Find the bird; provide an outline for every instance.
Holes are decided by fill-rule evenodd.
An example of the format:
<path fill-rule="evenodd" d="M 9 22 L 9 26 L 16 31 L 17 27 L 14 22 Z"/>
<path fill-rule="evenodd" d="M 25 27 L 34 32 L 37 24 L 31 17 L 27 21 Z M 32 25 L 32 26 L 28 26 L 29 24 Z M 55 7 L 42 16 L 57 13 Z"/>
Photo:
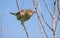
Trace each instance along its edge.
<path fill-rule="evenodd" d="M 16 13 L 9 13 L 16 16 L 17 20 L 21 21 L 21 24 L 26 21 L 30 19 L 31 17 L 35 12 L 34 10 L 30 9 L 24 9 L 20 11 L 19 11 Z"/>

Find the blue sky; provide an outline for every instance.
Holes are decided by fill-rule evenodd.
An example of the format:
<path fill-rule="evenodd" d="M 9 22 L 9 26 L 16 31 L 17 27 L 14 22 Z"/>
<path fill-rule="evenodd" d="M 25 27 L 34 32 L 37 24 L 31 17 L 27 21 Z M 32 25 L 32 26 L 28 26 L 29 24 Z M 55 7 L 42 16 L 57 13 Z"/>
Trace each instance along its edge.
<path fill-rule="evenodd" d="M 16 17 L 10 14 L 10 12 L 14 12 L 14 13 L 18 11 L 17 6 L 16 6 L 16 0 L 0 0 L 0 27 L 2 25 L 2 38 L 25 38 L 26 36 L 24 29 L 23 29 L 22 25 L 20 24 L 20 21 L 17 20 Z M 25 25 L 26 26 L 29 34 L 29 36 L 30 38 L 41 38 L 40 28 L 39 28 L 38 20 L 36 14 L 33 15 L 28 21 L 25 22 Z M 52 20 L 50 19 L 51 18 L 50 15 L 48 14 L 48 12 L 43 2 L 43 0 L 40 1 L 41 4 L 40 4 L 42 9 L 42 13 L 43 13 L 43 15 L 48 23 L 48 24 L 50 24 L 50 27 L 52 23 Z M 33 10 L 36 10 L 34 8 L 32 0 L 24 0 L 24 4 L 23 4 L 23 7 L 22 7 L 23 0 L 19 0 L 19 5 L 20 5 L 20 7 L 22 7 L 22 9 L 33 9 Z M 50 38 L 53 38 L 53 34 L 52 31 L 46 26 L 46 24 L 43 22 L 43 24 L 48 34 L 48 35 Z M 47 3 L 51 12 L 53 12 L 53 4 L 52 3 L 54 2 L 52 0 L 50 0 L 49 1 L 47 0 Z M 58 21 L 59 22 L 57 27 L 57 33 L 56 34 L 57 34 L 57 36 L 60 36 L 59 32 L 60 33 L 60 28 L 59 28 L 60 27 L 60 21 Z M 1 21 L 1 20 L 3 20 Z M 51 5 L 52 5 L 52 6 Z M 53 13 L 52 13 L 53 14 Z"/>

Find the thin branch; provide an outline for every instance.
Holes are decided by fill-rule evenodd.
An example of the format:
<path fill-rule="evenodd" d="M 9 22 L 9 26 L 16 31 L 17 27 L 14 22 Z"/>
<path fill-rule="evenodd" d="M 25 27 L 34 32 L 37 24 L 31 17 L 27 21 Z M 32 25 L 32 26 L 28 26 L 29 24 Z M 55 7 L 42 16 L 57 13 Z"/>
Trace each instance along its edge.
<path fill-rule="evenodd" d="M 56 27 L 55 29 L 56 25 L 56 17 L 55 19 L 56 15 L 56 0 L 54 0 L 54 10 L 52 22 L 52 26 L 54 38 L 56 38 Z"/>
<path fill-rule="evenodd" d="M 42 24 L 40 17 L 38 16 L 38 12 L 37 15 L 39 23 L 41 26 L 47 38 L 48 38 L 48 36 L 44 27 Z"/>
<path fill-rule="evenodd" d="M 57 0 L 57 6 L 59 12 L 59 0 Z"/>
<path fill-rule="evenodd" d="M 42 38 L 44 38 L 44 34 L 42 30 L 42 28 L 39 24 L 41 34 Z"/>
<path fill-rule="evenodd" d="M 38 0 L 38 3 L 36 4 L 36 8 L 39 6 L 40 2 L 40 0 Z"/>
<path fill-rule="evenodd" d="M 3 15 L 0 20 L 1 24 L 0 25 L 0 38 L 2 38 L 2 25 Z"/>
<path fill-rule="evenodd" d="M 54 8 L 53 19 L 53 26 L 52 24 L 54 31 L 55 29 L 55 25 L 56 21 L 55 23 L 56 19 L 55 17 L 56 15 L 56 0 L 54 0 Z"/>
<path fill-rule="evenodd" d="M 58 0 L 58 5 L 59 3 L 58 7 L 59 15 L 59 22 L 60 20 L 60 0 Z"/>
<path fill-rule="evenodd" d="M 36 0 L 32 0 L 33 2 L 34 7 L 36 10 L 37 7 Z"/>
<path fill-rule="evenodd" d="M 22 9 L 24 4 L 24 0 L 21 1 L 23 1 L 20 9 Z"/>
<path fill-rule="evenodd" d="M 44 27 L 39 16 L 37 12 L 36 1 L 37 0 L 33 0 L 33 3 L 35 7 L 36 13 L 38 18 L 39 24 L 42 28 L 47 38 L 48 38 L 48 36 Z"/>
<path fill-rule="evenodd" d="M 53 18 L 55 18 L 56 12 L 56 0 L 54 0 L 54 9 Z"/>
<path fill-rule="evenodd" d="M 53 31 L 53 30 L 48 23 L 47 23 L 42 14 L 41 13 L 42 18 L 47 26 L 48 26 L 51 31 Z"/>
<path fill-rule="evenodd" d="M 29 38 L 28 32 L 23 22 L 22 25 L 26 33 L 27 37 L 28 38 Z"/>
<path fill-rule="evenodd" d="M 55 30 L 56 28 L 58 23 L 59 17 L 59 0 L 57 0 L 57 4 L 58 14 L 56 21 L 56 25 Z"/>
<path fill-rule="evenodd" d="M 51 17 L 53 18 L 53 17 L 46 3 L 46 0 L 43 0 L 44 3 L 46 8 L 47 8 L 47 10 Z"/>
<path fill-rule="evenodd" d="M 38 12 L 37 14 L 38 20 L 41 25 L 41 27 L 42 27 L 45 34 L 47 38 L 48 38 L 48 36 L 44 27 L 42 24 L 40 17 L 38 16 Z"/>
<path fill-rule="evenodd" d="M 19 12 L 21 11 L 18 3 L 18 0 L 16 0 L 16 2 Z"/>
<path fill-rule="evenodd" d="M 40 31 L 42 35 L 41 34 L 42 37 L 43 38 L 44 38 L 44 33 L 43 33 L 41 25 L 39 25 L 40 29 Z M 38 0 L 37 7 L 41 6 L 40 5 L 40 0 Z"/>
<path fill-rule="evenodd" d="M 44 17 L 41 10 L 40 4 L 39 3 L 39 7 L 38 7 L 40 12 L 40 16 L 41 15 L 43 20 L 47 26 L 48 26 L 51 31 L 53 31 L 53 30 L 49 25 L 44 18 Z"/>
<path fill-rule="evenodd" d="M 56 24 L 55 29 L 56 30 L 58 22 L 59 17 L 59 13 L 56 20 Z"/>

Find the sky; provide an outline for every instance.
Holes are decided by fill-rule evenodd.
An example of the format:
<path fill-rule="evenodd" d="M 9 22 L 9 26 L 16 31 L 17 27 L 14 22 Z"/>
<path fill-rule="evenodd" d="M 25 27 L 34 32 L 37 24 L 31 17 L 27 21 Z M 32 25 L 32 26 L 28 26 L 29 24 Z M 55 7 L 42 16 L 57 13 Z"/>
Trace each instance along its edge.
<path fill-rule="evenodd" d="M 17 20 L 15 16 L 11 15 L 10 12 L 16 13 L 17 11 L 18 13 L 18 9 L 16 5 L 16 0 L 0 0 L 0 38 L 1 36 L 1 25 L 2 27 L 2 38 L 26 38 L 26 35 L 24 30 L 21 24 L 20 25 L 21 22 Z M 25 25 L 27 28 L 28 33 L 30 38 L 41 38 L 41 34 L 39 26 L 38 19 L 36 14 L 34 14 L 29 20 L 25 22 Z M 33 4 L 32 0 L 17 0 L 19 1 L 19 6 L 20 4 L 21 9 L 30 9 L 35 10 Z M 52 24 L 52 20 L 49 14 L 48 13 L 48 12 L 43 2 L 43 0 L 41 0 L 40 3 L 42 11 L 42 13 L 44 17 L 50 26 L 53 27 L 51 26 Z M 43 23 L 44 27 L 46 30 L 48 34 L 49 38 L 53 38 L 53 33 L 52 32 L 46 25 L 43 21 L 42 18 L 41 19 Z M 54 0 L 47 0 L 47 3 L 48 7 L 52 13 L 53 15 L 53 3 L 52 5 L 53 1 Z M 60 27 L 59 29 L 60 25 L 60 21 L 58 21 L 57 31 L 55 32 L 57 32 L 56 35 L 59 36 L 60 36 Z M 46 38 L 45 35 L 44 38 Z M 22 2 L 24 1 L 24 3 Z M 22 5 L 23 3 L 23 7 Z"/>

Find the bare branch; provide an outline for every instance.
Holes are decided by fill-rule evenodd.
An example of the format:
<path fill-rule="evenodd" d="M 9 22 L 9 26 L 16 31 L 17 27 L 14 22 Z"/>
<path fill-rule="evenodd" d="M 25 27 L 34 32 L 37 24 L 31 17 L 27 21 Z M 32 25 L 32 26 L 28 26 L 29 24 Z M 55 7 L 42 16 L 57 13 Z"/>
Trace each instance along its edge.
<path fill-rule="evenodd" d="M 37 0 L 32 0 L 35 7 L 36 13 L 38 18 L 39 24 L 42 28 L 47 38 L 48 38 L 48 36 L 44 27 L 39 16 L 37 12 L 36 1 Z"/>
<path fill-rule="evenodd" d="M 53 17 L 46 3 L 46 0 L 43 0 L 44 3 L 46 8 L 47 8 L 47 10 L 51 17 L 53 18 Z"/>
<path fill-rule="evenodd" d="M 55 21 L 56 17 L 55 19 L 56 13 L 56 0 L 54 0 L 54 9 L 53 20 L 53 25 L 52 25 L 54 30 L 55 30 L 54 27 L 55 29 L 55 25 L 56 21 L 55 23 L 56 19 Z"/>
<path fill-rule="evenodd" d="M 41 34 L 42 38 L 44 38 L 44 33 L 43 33 L 41 25 L 39 25 L 40 29 L 42 36 Z M 40 5 L 40 0 L 38 0 L 37 7 L 41 6 Z"/>
<path fill-rule="evenodd" d="M 22 25 L 26 33 L 27 37 L 28 38 L 29 38 L 28 32 L 23 22 Z"/>
<path fill-rule="evenodd" d="M 41 34 L 42 38 L 44 38 L 44 34 L 42 30 L 42 28 L 39 24 Z"/>
<path fill-rule="evenodd" d="M 55 29 L 56 29 L 58 22 L 60 13 L 59 15 L 59 0 L 57 0 L 57 4 L 58 14 L 56 21 L 56 25 Z"/>
<path fill-rule="evenodd" d="M 53 19 L 55 17 L 56 13 L 56 0 L 54 0 L 54 10 Z"/>
<path fill-rule="evenodd" d="M 52 22 L 52 26 L 54 38 L 56 38 L 56 27 L 55 29 L 56 25 L 56 17 L 55 19 L 56 15 L 56 0 L 54 0 L 54 10 Z"/>
<path fill-rule="evenodd" d="M 19 11 L 21 11 L 18 3 L 18 0 L 16 0 L 16 3 Z"/>
<path fill-rule="evenodd" d="M 36 9 L 37 5 L 36 7 L 37 3 L 36 5 L 36 0 L 32 0 L 35 8 Z"/>
<path fill-rule="evenodd" d="M 41 10 L 40 3 L 38 7 L 38 8 L 40 12 L 40 16 L 41 15 L 43 20 L 47 26 L 48 26 L 51 31 L 53 31 L 53 30 L 49 25 L 44 18 L 44 17 Z"/>
<path fill-rule="evenodd" d="M 38 2 L 36 6 L 38 7 L 40 3 L 40 0 L 38 0 Z"/>
<path fill-rule="evenodd" d="M 0 38 L 2 38 L 2 27 L 3 15 L 0 19 L 1 24 L 0 25 Z"/>
<path fill-rule="evenodd" d="M 24 5 L 24 0 L 23 1 L 23 2 L 20 9 L 22 9 Z"/>
<path fill-rule="evenodd" d="M 47 23 L 42 14 L 41 15 L 45 23 L 49 28 L 52 32 L 53 30 L 48 23 Z"/>
<path fill-rule="evenodd" d="M 60 20 L 60 0 L 58 0 L 58 5 L 59 17 L 59 22 Z"/>
<path fill-rule="evenodd" d="M 48 36 L 44 27 L 42 24 L 40 17 L 38 16 L 38 12 L 37 15 L 39 23 L 41 26 L 47 38 L 48 38 Z"/>

